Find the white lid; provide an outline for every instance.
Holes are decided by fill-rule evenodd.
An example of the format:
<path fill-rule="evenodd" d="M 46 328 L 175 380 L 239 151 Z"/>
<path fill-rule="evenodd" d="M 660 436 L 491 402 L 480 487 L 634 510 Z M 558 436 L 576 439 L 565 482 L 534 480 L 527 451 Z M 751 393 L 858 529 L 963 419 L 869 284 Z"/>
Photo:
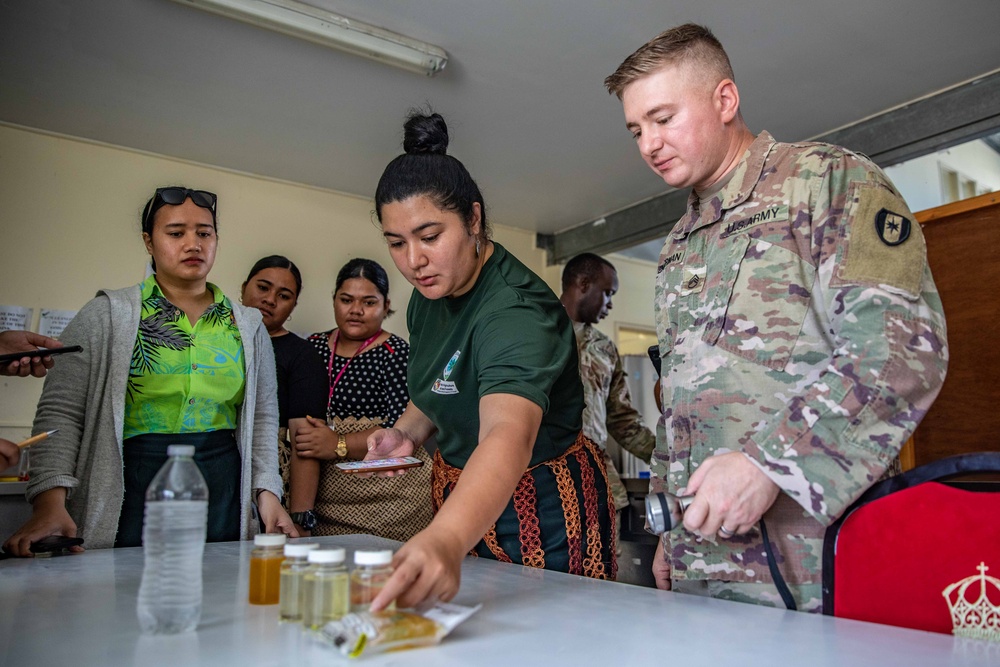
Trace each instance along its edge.
<path fill-rule="evenodd" d="M 195 446 L 191 445 L 185 445 L 176 444 L 168 446 L 167 453 L 168 456 L 185 456 L 190 457 L 194 455 L 195 450 Z"/>
<path fill-rule="evenodd" d="M 285 544 L 284 549 L 284 555 L 294 557 L 306 557 L 310 551 L 318 548 L 320 546 L 315 543 L 296 543 L 294 544 Z"/>
<path fill-rule="evenodd" d="M 355 565 L 387 565 L 391 563 L 393 552 L 390 550 L 379 550 L 373 551 L 359 550 L 354 553 L 354 561 Z"/>
<path fill-rule="evenodd" d="M 315 563 L 326 564 L 333 563 L 340 563 L 344 561 L 346 557 L 346 553 L 344 548 L 335 548 L 331 549 L 316 549 L 308 551 L 308 563 Z"/>
<path fill-rule="evenodd" d="M 287 539 L 286 535 L 279 533 L 277 534 L 267 533 L 256 534 L 254 538 L 254 546 L 280 546 L 285 545 Z"/>

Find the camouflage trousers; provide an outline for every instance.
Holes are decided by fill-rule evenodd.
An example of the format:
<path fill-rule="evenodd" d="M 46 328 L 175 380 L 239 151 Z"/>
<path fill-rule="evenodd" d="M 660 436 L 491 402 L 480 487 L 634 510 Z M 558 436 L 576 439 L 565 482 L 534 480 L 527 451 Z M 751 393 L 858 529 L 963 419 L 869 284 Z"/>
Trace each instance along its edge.
<path fill-rule="evenodd" d="M 777 589 L 772 583 L 751 583 L 714 580 L 672 580 L 672 591 L 680 593 L 779 608 L 786 608 Z M 799 611 L 814 613 L 822 613 L 822 585 L 818 584 L 788 585 Z"/>

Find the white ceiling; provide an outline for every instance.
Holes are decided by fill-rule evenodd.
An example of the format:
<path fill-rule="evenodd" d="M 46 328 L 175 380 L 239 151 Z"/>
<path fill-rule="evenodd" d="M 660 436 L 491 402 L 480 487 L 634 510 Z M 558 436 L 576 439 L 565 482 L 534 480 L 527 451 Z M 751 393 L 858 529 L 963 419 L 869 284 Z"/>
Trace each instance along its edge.
<path fill-rule="evenodd" d="M 480 183 L 495 223 L 544 232 L 560 231 L 664 192 L 666 186 L 645 167 L 625 130 L 619 102 L 604 91 L 602 81 L 632 51 L 661 30 L 680 22 L 695 21 L 710 25 L 729 50 L 742 96 L 744 115 L 753 130 L 767 129 L 785 141 L 808 138 L 1000 68 L 1000 1 L 996 0 L 606 0 L 548 0 L 531 3 L 499 0 L 309 0 L 312 4 L 443 47 L 451 56 L 446 71 L 430 79 L 163 0 L 0 0 L 0 120 L 369 197 L 385 164 L 401 151 L 401 126 L 409 107 L 427 105 L 446 116 L 452 135 L 451 153 L 462 159 Z"/>

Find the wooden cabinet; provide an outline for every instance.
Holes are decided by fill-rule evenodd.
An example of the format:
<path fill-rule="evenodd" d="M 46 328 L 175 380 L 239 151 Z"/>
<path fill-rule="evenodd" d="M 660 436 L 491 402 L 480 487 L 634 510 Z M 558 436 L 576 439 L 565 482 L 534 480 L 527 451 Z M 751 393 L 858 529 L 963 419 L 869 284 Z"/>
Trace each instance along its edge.
<path fill-rule="evenodd" d="M 917 213 L 927 243 L 929 263 L 944 306 L 950 355 L 947 377 L 941 393 L 912 438 L 910 448 L 902 454 L 904 468 L 920 465 L 954 454 L 983 451 L 1000 451 L 1000 192 L 985 195 Z"/>

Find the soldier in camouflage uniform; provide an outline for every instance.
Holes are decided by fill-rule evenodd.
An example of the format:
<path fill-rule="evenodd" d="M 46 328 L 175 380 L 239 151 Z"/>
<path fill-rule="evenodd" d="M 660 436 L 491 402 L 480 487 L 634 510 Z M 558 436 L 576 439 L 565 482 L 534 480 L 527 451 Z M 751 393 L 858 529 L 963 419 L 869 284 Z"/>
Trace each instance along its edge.
<path fill-rule="evenodd" d="M 616 269 L 610 262 L 593 253 L 583 253 L 569 260 L 563 270 L 561 301 L 573 323 L 577 344 L 581 379 L 584 389 L 583 433 L 604 450 L 609 486 L 617 509 L 621 510 L 629 504 L 626 490 L 607 450 L 608 433 L 625 449 L 648 463 L 655 445 L 655 436 L 644 424 L 642 418 L 633 405 L 618 351 L 611 339 L 592 326 L 607 315 L 612 306 L 612 298 L 619 288 Z"/>
<path fill-rule="evenodd" d="M 944 312 L 928 267 L 921 229 L 887 176 L 866 158 L 837 147 L 818 143 L 779 144 L 766 131 L 754 137 L 743 122 L 732 71 L 722 46 L 706 28 L 687 24 L 665 32 L 630 56 L 604 83 L 622 99 L 627 123 L 647 164 L 672 187 L 692 187 L 686 213 L 669 234 L 657 268 L 655 308 L 663 370 L 661 385 L 663 405 L 653 462 L 653 489 L 696 496 L 684 516 L 684 527 L 665 536 L 653 570 L 660 587 L 770 605 L 781 604 L 767 567 L 758 521 L 763 517 L 778 564 L 800 609 L 819 612 L 822 543 L 825 529 L 883 473 L 929 408 L 943 383 L 947 363 Z"/>

